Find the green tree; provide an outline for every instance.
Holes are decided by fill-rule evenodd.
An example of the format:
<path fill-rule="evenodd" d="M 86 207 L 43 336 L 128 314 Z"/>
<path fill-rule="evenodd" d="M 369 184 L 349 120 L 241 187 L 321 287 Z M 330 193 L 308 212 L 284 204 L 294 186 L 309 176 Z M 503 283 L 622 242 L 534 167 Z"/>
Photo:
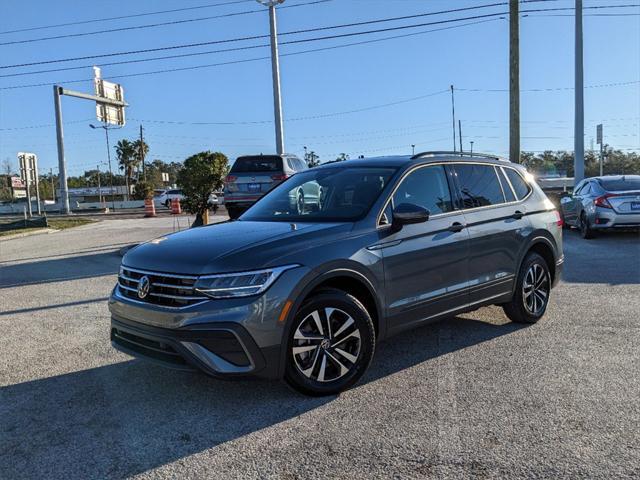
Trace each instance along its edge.
<path fill-rule="evenodd" d="M 342 161 L 349 160 L 349 155 L 344 153 L 340 153 L 336 159 L 336 161 Z"/>
<path fill-rule="evenodd" d="M 319 156 L 313 151 L 312 151 L 305 153 L 304 158 L 304 159 L 310 169 L 311 168 L 317 166 L 320 164 Z"/>
<path fill-rule="evenodd" d="M 140 181 L 135 184 L 134 190 L 134 199 L 139 200 L 144 200 L 148 198 L 153 198 L 153 193 L 154 187 L 152 183 L 148 181 Z"/>
<path fill-rule="evenodd" d="M 133 156 L 135 159 L 135 164 L 139 171 L 143 164 L 143 160 L 147 155 L 149 151 L 149 145 L 145 142 L 139 139 L 132 142 L 133 150 Z M 146 161 L 145 164 L 146 167 Z"/>
<path fill-rule="evenodd" d="M 183 168 L 178 172 L 177 179 L 177 184 L 182 190 L 185 196 L 184 203 L 185 209 L 191 213 L 196 214 L 201 221 L 202 215 L 208 208 L 209 195 L 213 192 L 221 189 L 229 169 L 228 159 L 223 153 L 206 151 L 198 153 L 186 159 Z"/>
<path fill-rule="evenodd" d="M 129 185 L 131 184 L 131 180 L 133 176 L 133 172 L 138 162 L 138 158 L 134 143 L 122 138 L 116 145 L 115 149 L 120 169 L 124 171 L 125 181 L 127 189 L 127 200 L 129 197 Z"/>

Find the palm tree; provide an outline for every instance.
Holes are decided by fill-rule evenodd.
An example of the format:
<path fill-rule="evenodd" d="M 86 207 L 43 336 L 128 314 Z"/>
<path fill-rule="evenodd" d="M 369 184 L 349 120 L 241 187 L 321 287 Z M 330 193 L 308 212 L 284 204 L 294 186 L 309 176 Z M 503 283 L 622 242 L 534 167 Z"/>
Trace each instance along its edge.
<path fill-rule="evenodd" d="M 132 145 L 134 149 L 134 155 L 136 159 L 136 165 L 139 170 L 141 166 L 144 173 L 145 167 L 143 163 L 143 160 L 147 155 L 149 151 L 149 147 L 147 143 L 138 139 L 133 142 Z M 142 143 L 142 150 L 140 147 Z"/>
<path fill-rule="evenodd" d="M 138 162 L 138 156 L 134 144 L 128 140 L 122 139 L 116 145 L 116 153 L 119 165 L 121 170 L 124 170 L 127 193 L 127 200 L 129 200 L 129 187 L 133 172 L 134 169 Z"/>

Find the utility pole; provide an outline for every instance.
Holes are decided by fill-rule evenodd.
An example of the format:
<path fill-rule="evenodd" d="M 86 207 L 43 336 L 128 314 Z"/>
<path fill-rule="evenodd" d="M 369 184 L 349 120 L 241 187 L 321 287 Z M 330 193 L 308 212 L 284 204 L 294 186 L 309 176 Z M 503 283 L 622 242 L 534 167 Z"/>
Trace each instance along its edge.
<path fill-rule="evenodd" d="M 456 135 L 455 114 L 455 110 L 454 91 L 454 87 L 452 84 L 450 87 L 451 91 L 452 112 L 452 116 L 453 138 L 453 151 L 456 152 Z"/>
<path fill-rule="evenodd" d="M 599 144 L 600 148 L 600 159 L 599 157 L 600 168 L 599 172 L 600 176 L 603 176 L 603 163 L 604 159 L 603 152 L 603 124 L 598 124 L 597 127 L 597 143 Z"/>
<path fill-rule="evenodd" d="M 97 168 L 97 181 L 98 191 L 99 203 L 103 204 L 103 200 L 101 192 L 101 188 L 100 171 L 100 166 L 98 163 Z"/>
<path fill-rule="evenodd" d="M 584 178 L 584 94 L 583 90 L 584 86 L 583 81 L 583 33 L 582 8 L 583 4 L 582 0 L 575 0 L 575 109 L 574 132 L 574 186 Z"/>
<path fill-rule="evenodd" d="M 270 35 L 272 70 L 273 93 L 274 109 L 274 115 L 276 139 L 276 150 L 278 154 L 284 154 L 284 138 L 281 95 L 278 47 L 277 32 L 276 9 L 276 5 L 284 2 L 284 0 L 256 0 L 261 4 L 269 7 L 270 29 Z"/>
<path fill-rule="evenodd" d="M 510 72 L 509 76 L 510 80 L 510 160 L 516 163 L 520 163 L 520 155 L 521 151 L 520 144 L 520 96 L 519 73 L 519 0 L 510 0 L 510 37 L 509 46 Z"/>
<path fill-rule="evenodd" d="M 142 165 L 143 179 L 146 183 L 146 178 L 145 157 L 144 147 L 143 132 L 143 127 L 141 123 L 140 126 L 140 137 L 139 154 L 141 159 Z"/>
<path fill-rule="evenodd" d="M 412 156 L 416 155 L 415 154 L 415 144 L 413 144 L 411 145 L 412 149 Z"/>
<path fill-rule="evenodd" d="M 472 158 L 473 154 L 473 149 L 474 141 L 470 141 L 470 155 Z"/>
<path fill-rule="evenodd" d="M 53 174 L 53 170 L 54 169 L 50 168 L 50 177 L 52 192 L 52 199 L 55 204 L 56 199 L 55 196 L 55 190 Z"/>
<path fill-rule="evenodd" d="M 459 140 L 460 152 L 463 153 L 462 139 L 461 126 L 461 120 L 458 120 L 458 124 Z"/>

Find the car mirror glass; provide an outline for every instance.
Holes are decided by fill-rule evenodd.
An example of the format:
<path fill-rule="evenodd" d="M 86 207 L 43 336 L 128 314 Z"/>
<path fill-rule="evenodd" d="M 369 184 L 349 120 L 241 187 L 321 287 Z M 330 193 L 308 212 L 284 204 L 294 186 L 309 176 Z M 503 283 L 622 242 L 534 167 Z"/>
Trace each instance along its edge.
<path fill-rule="evenodd" d="M 393 224 L 395 228 L 400 229 L 404 225 L 420 223 L 426 222 L 429 218 L 430 213 L 429 210 L 417 205 L 409 203 L 402 203 L 395 207 L 393 211 Z"/>

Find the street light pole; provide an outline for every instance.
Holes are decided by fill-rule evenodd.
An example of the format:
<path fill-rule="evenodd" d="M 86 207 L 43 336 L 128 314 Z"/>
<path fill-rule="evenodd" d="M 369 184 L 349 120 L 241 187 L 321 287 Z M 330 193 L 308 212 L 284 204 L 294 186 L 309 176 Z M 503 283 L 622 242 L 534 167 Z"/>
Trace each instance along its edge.
<path fill-rule="evenodd" d="M 284 134 L 282 110 L 279 63 L 277 32 L 276 9 L 276 5 L 284 2 L 284 0 L 256 0 L 261 4 L 269 7 L 271 52 L 272 68 L 273 96 L 274 106 L 274 115 L 276 139 L 276 150 L 278 154 L 284 154 Z"/>

